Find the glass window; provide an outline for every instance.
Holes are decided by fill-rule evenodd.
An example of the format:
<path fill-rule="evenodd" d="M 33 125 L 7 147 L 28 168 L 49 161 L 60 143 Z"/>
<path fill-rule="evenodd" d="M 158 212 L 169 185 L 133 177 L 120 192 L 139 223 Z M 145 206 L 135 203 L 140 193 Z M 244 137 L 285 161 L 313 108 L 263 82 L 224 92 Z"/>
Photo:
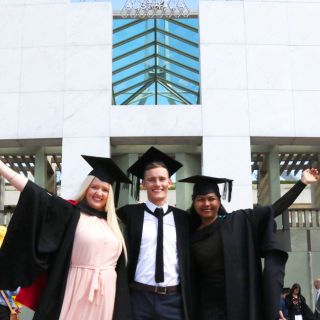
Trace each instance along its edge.
<path fill-rule="evenodd" d="M 199 48 L 198 17 L 180 18 L 126 19 L 115 15 L 113 23 L 113 105 L 147 105 L 200 104 Z"/>

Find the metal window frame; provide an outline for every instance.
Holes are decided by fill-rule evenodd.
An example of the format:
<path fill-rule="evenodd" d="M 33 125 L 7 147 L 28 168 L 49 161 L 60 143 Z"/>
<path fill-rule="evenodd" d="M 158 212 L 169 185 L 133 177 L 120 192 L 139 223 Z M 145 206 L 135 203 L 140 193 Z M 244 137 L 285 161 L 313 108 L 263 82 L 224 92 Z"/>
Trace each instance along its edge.
<path fill-rule="evenodd" d="M 163 26 L 159 27 L 158 19 L 186 29 L 197 34 L 198 29 L 176 19 L 160 18 L 147 19 L 153 22 L 153 26 L 148 26 L 148 29 L 137 33 L 113 44 L 113 49 L 118 48 L 135 40 L 153 34 L 155 35 L 153 41 L 149 41 L 145 44 L 113 57 L 113 63 L 118 63 L 134 54 L 153 48 L 153 53 L 150 54 L 137 60 L 129 61 L 124 65 L 117 68 L 112 71 L 113 78 L 116 74 L 118 79 L 113 80 L 112 91 L 113 95 L 112 100 L 114 104 L 119 104 L 123 105 L 128 104 L 150 97 L 150 92 L 145 92 L 152 84 L 156 85 L 154 94 L 156 106 L 158 103 L 158 95 L 170 99 L 180 101 L 181 104 L 197 104 L 200 100 L 200 82 L 199 77 L 200 73 L 198 68 L 187 65 L 185 61 L 181 62 L 171 56 L 165 56 L 163 52 L 159 53 L 159 49 L 162 48 L 169 52 L 173 52 L 183 57 L 188 61 L 189 59 L 199 64 L 200 54 L 196 55 L 186 52 L 168 43 L 164 43 L 158 39 L 158 34 L 162 34 L 169 39 L 173 39 L 185 44 L 193 47 L 199 50 L 199 44 L 178 34 L 163 29 Z M 130 21 L 114 29 L 114 36 L 118 33 L 128 29 L 146 21 L 146 19 L 126 19 Z M 154 64 L 142 70 L 125 75 L 125 71 L 151 60 L 154 59 Z M 117 90 L 117 86 L 133 79 L 144 74 L 146 75 L 146 79 L 133 84 L 123 89 Z M 182 84 L 168 80 L 166 75 L 170 75 L 182 80 L 190 84 L 198 89 L 193 90 Z M 117 103 L 119 96 L 137 88 L 127 99 L 121 103 Z M 158 92 L 157 87 L 158 83 L 169 92 Z M 183 96 L 183 92 L 195 97 L 191 98 L 193 102 Z M 168 66 L 160 66 L 158 61 L 163 61 Z M 183 70 L 188 71 L 188 75 L 183 74 Z M 175 70 L 178 66 L 182 72 Z M 194 74 L 194 79 L 190 73 L 190 72 Z M 119 75 L 122 71 L 124 75 Z M 136 98 L 141 95 L 141 99 Z"/>

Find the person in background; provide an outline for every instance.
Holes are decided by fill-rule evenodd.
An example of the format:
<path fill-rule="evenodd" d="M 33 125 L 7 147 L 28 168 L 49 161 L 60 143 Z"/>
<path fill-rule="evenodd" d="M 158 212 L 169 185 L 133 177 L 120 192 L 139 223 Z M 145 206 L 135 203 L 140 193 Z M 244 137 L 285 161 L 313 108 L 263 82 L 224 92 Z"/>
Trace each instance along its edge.
<path fill-rule="evenodd" d="M 311 310 L 306 303 L 305 297 L 301 294 L 301 286 L 297 283 L 295 283 L 291 288 L 290 292 L 287 296 L 285 300 L 288 311 L 289 316 L 288 320 L 313 320 L 314 316 Z"/>
<path fill-rule="evenodd" d="M 316 278 L 314 281 L 314 286 L 316 290 L 316 294 L 315 307 L 315 311 L 314 313 L 315 319 L 320 319 L 320 278 Z"/>
<path fill-rule="evenodd" d="M 288 310 L 286 306 L 285 301 L 286 296 L 290 293 L 290 288 L 283 288 L 282 291 L 279 306 L 279 316 L 276 318 L 279 320 L 288 320 Z"/>

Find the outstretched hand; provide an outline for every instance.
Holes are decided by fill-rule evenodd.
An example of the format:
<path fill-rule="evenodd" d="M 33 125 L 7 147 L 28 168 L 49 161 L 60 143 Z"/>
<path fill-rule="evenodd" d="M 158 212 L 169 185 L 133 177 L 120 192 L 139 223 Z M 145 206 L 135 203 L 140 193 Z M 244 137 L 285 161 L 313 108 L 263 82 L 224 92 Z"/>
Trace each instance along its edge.
<path fill-rule="evenodd" d="M 320 180 L 320 175 L 318 170 L 314 168 L 309 168 L 311 169 L 307 169 L 302 172 L 301 181 L 305 184 L 311 184 L 316 182 Z"/>
<path fill-rule="evenodd" d="M 28 179 L 22 175 L 21 175 L 14 171 L 5 164 L 0 160 L 0 175 L 4 177 L 8 182 L 18 190 L 21 191 L 23 190 L 28 181 Z"/>

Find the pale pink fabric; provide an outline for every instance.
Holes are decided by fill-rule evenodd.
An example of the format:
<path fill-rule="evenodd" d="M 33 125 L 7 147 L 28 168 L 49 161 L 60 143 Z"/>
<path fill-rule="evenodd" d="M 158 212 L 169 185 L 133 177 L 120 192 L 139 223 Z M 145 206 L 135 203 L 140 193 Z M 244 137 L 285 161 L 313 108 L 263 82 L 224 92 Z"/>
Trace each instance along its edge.
<path fill-rule="evenodd" d="M 81 214 L 76 230 L 71 261 L 63 304 L 59 320 L 111 320 L 113 314 L 116 285 L 116 274 L 115 269 L 118 258 L 121 252 L 121 245 L 107 224 L 106 220 L 84 214 Z"/>

